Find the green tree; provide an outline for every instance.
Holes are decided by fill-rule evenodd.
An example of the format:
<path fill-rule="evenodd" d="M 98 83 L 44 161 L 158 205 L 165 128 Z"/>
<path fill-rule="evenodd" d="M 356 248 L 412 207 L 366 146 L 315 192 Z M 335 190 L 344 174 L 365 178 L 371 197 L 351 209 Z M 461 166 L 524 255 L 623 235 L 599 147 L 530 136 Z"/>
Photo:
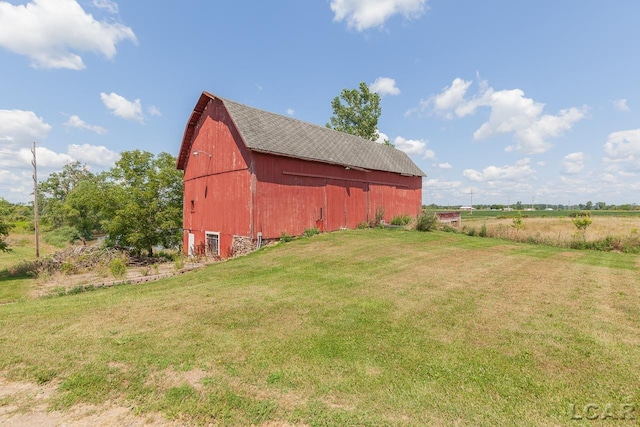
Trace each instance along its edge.
<path fill-rule="evenodd" d="M 65 225 L 74 226 L 66 215 L 67 208 L 64 206 L 67 198 L 82 181 L 95 179 L 95 177 L 88 169 L 77 160 L 64 166 L 62 171 L 51 173 L 47 179 L 39 184 L 39 190 L 40 198 L 39 203 L 42 221 L 46 225 L 52 228 L 57 228 Z"/>
<path fill-rule="evenodd" d="M 572 221 L 573 223 L 578 230 L 578 231 L 582 236 L 583 240 L 586 240 L 586 231 L 588 227 L 593 223 L 590 217 L 590 213 L 588 211 L 584 211 L 576 214 Z"/>
<path fill-rule="evenodd" d="M 6 241 L 6 237 L 8 237 L 10 229 L 12 228 L 12 224 L 6 223 L 1 217 L 0 220 L 0 252 L 10 252 L 11 250 L 8 245 Z"/>
<path fill-rule="evenodd" d="M 333 115 L 326 127 L 374 141 L 378 141 L 379 135 L 377 130 L 378 120 L 381 114 L 380 100 L 380 96 L 376 93 L 370 91 L 366 83 L 361 82 L 358 89 L 343 89 L 340 95 L 335 97 L 331 103 L 333 111 Z M 384 144 L 392 145 L 388 140 Z"/>
<path fill-rule="evenodd" d="M 153 246 L 160 245 L 167 247 L 173 247 L 178 245 L 182 237 L 182 173 L 175 168 L 176 158 L 166 153 L 160 153 L 156 158 L 152 153 L 136 150 L 122 153 L 120 159 L 107 175 L 108 179 L 103 191 L 106 202 L 102 211 L 104 228 L 108 233 L 107 244 L 132 247 L 139 251 L 147 251 L 148 255 L 153 255 Z"/>
<path fill-rule="evenodd" d="M 67 196 L 63 204 L 62 209 L 66 224 L 75 228 L 83 241 L 84 242 L 93 238 L 93 231 L 101 229 L 101 225 L 102 213 L 105 208 L 104 185 L 101 181 L 105 176 L 92 176 L 91 178 L 80 182 L 77 185 Z"/>

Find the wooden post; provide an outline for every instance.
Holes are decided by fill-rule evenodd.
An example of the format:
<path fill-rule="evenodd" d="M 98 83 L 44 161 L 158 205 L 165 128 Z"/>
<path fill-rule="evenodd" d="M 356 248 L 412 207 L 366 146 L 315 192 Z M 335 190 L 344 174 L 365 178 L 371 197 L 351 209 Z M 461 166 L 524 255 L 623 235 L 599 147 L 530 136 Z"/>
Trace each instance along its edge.
<path fill-rule="evenodd" d="M 34 220 L 35 238 L 35 242 L 36 258 L 39 258 L 39 235 L 38 212 L 38 187 L 37 172 L 36 153 L 35 140 L 32 146 L 32 150 L 33 157 L 32 161 L 33 169 L 34 191 Z"/>

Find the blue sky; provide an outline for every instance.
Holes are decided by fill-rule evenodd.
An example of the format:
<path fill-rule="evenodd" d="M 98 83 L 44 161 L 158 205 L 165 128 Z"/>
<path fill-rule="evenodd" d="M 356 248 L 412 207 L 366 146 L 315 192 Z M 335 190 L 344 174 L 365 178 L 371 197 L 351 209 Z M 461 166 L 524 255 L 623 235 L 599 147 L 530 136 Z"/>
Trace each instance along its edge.
<path fill-rule="evenodd" d="M 478 203 L 528 203 L 568 204 L 603 201 L 609 204 L 637 203 L 640 186 L 640 1 L 540 0 L 534 2 L 458 0 L 300 0 L 215 2 L 203 0 L 152 2 L 148 1 L 70 0 L 0 1 L 0 197 L 12 202 L 30 202 L 32 195 L 31 143 L 36 140 L 40 180 L 70 161 L 79 160 L 95 172 L 111 168 L 121 151 L 137 149 L 177 155 L 185 125 L 202 90 L 248 105 L 323 126 L 332 114 L 330 102 L 344 88 L 352 89 L 365 82 L 382 97 L 379 131 L 413 159 L 427 175 L 423 184 L 423 203 L 459 204 Z"/>

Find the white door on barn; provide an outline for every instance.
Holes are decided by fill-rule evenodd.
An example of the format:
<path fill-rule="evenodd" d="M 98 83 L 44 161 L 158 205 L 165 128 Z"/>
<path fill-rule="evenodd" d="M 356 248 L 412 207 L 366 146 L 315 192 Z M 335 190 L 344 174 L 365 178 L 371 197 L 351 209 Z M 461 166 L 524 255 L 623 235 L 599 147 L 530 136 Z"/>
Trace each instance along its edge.
<path fill-rule="evenodd" d="M 188 233 L 188 255 L 189 257 L 193 257 L 195 254 L 195 235 L 192 233 Z"/>

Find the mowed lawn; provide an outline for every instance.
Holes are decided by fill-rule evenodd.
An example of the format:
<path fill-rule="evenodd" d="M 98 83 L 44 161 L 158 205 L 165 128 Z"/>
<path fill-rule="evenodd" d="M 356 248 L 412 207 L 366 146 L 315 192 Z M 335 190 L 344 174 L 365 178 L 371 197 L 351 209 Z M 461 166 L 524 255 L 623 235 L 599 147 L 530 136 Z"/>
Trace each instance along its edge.
<path fill-rule="evenodd" d="M 0 376 L 6 381 L 30 382 L 56 387 L 45 403 L 51 410 L 72 411 L 78 404 L 127 408 L 141 419 L 155 413 L 180 424 L 263 425 L 592 425 L 585 417 L 624 418 L 632 424 L 640 417 L 640 258 L 636 255 L 565 250 L 441 232 L 425 233 L 390 230 L 354 230 L 298 239 L 166 280 L 0 306 Z M 18 403 L 0 393 L 0 407 L 27 412 L 44 402 L 22 397 Z"/>

